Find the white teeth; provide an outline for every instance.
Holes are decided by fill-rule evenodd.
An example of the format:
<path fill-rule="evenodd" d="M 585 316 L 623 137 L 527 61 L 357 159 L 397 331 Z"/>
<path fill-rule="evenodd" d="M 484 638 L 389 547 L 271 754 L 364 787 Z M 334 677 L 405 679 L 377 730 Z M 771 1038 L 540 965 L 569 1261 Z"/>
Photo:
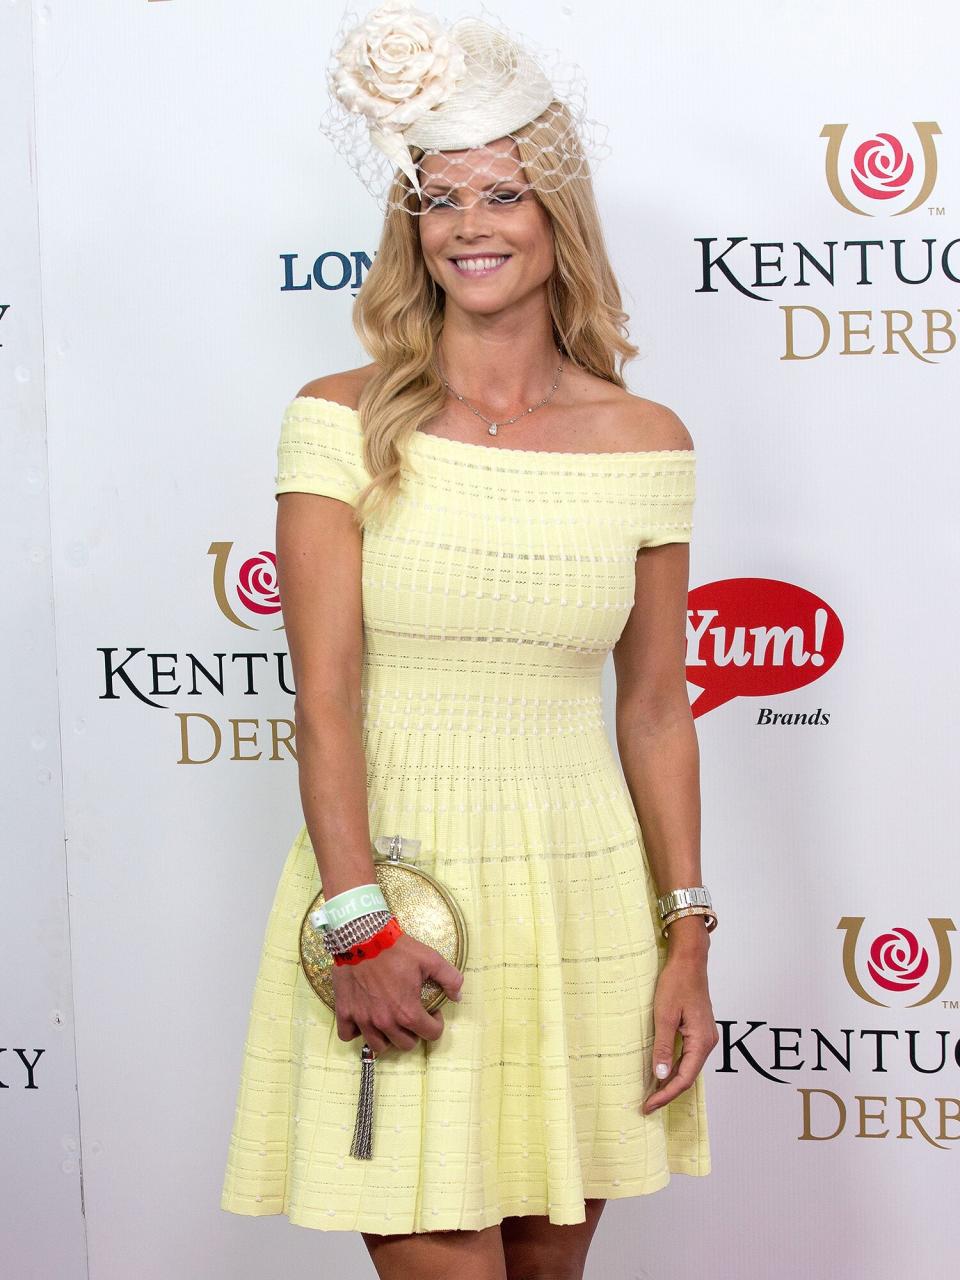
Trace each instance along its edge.
<path fill-rule="evenodd" d="M 476 270 L 489 269 L 498 265 L 506 260 L 506 255 L 498 258 L 472 259 L 455 260 L 457 266 L 463 270 Z"/>

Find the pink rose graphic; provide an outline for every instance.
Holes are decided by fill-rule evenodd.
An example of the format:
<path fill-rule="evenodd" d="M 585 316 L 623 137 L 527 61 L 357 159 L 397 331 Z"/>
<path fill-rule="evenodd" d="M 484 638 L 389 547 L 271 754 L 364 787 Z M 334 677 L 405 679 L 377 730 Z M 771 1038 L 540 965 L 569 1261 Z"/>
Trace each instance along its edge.
<path fill-rule="evenodd" d="M 927 949 L 920 947 L 916 934 L 900 926 L 890 932 L 878 935 L 870 946 L 867 967 L 869 974 L 879 986 L 889 991 L 908 991 L 917 987 L 929 964 Z"/>
<path fill-rule="evenodd" d="M 264 551 L 244 561 L 239 571 L 236 594 L 249 611 L 263 615 L 272 615 L 280 611 L 281 606 L 277 583 L 276 558 L 274 552 Z"/>
<path fill-rule="evenodd" d="M 914 173 L 914 161 L 895 136 L 885 133 L 880 133 L 874 137 L 862 142 L 856 150 L 851 178 L 858 191 L 871 199 L 889 199 L 900 195 Z"/>

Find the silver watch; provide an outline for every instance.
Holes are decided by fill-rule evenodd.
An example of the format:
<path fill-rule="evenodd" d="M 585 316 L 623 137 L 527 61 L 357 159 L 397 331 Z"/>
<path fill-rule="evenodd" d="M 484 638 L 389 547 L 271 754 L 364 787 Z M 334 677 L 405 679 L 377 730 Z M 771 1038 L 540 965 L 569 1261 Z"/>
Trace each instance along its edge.
<path fill-rule="evenodd" d="M 704 886 L 674 889 L 658 897 L 657 906 L 662 921 L 670 912 L 690 906 L 702 906 L 712 909 L 713 905 L 709 890 Z"/>

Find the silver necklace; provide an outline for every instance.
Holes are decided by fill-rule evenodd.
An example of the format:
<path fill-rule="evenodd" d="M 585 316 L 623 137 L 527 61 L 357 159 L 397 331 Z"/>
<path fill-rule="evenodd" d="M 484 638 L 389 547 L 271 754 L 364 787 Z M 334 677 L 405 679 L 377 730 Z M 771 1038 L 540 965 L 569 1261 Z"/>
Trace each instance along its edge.
<path fill-rule="evenodd" d="M 511 418 L 499 423 L 488 418 L 484 415 L 454 389 L 446 379 L 441 368 L 440 375 L 445 386 L 460 402 L 464 404 L 477 416 L 488 424 L 488 434 L 495 436 L 500 426 L 512 424 L 527 414 L 531 413 L 551 400 L 558 387 L 563 367 L 563 355 L 558 347 L 557 352 L 560 357 L 560 363 L 557 369 L 556 378 L 548 395 L 532 406 Z"/>

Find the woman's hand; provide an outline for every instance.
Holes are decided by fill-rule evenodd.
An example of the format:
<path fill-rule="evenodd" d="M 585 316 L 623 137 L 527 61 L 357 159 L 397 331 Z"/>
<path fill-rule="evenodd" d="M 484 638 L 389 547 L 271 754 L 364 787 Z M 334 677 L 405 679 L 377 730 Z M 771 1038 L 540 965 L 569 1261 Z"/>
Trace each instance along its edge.
<path fill-rule="evenodd" d="M 391 1044 L 402 1050 L 413 1049 L 420 1039 L 436 1041 L 442 1033 L 444 1024 L 440 1011 L 427 1012 L 419 996 L 425 978 L 433 978 L 452 999 L 459 1001 L 463 975 L 455 966 L 438 952 L 403 933 L 392 945 L 377 954 L 352 965 L 334 965 L 332 977 L 339 1039 L 349 1041 L 361 1035 L 377 1057 Z"/>
<path fill-rule="evenodd" d="M 653 1075 L 653 1087 L 644 1100 L 641 1113 L 648 1115 L 672 1100 L 691 1086 L 719 1039 L 707 985 L 707 947 L 699 943 L 692 946 L 682 946 L 670 951 L 657 983 L 654 1002 L 654 1027 L 653 1064 L 664 1063 L 673 1068 L 662 1082 Z M 677 1063 L 673 1063 L 675 1037 L 678 1031 L 683 1039 L 682 1053 Z"/>

